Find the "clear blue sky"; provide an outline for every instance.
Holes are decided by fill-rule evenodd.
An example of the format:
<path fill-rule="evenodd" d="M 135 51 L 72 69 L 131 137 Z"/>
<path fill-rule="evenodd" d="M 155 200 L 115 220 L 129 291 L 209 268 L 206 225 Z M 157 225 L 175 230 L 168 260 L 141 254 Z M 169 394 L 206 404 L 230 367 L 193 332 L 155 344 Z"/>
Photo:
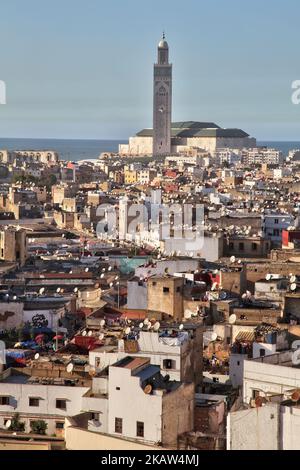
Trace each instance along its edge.
<path fill-rule="evenodd" d="M 300 140 L 300 107 L 291 104 L 291 82 L 300 78 L 300 0 L 204 0 L 53 0 L 49 1 L 33 0 L 2 0 L 0 7 L 0 79 L 7 83 L 7 105 L 0 107 L 0 137 L 112 138 L 125 138 L 143 127 L 152 127 L 152 67 L 156 57 L 156 47 L 164 28 L 169 44 L 174 76 L 173 97 L 173 120 L 194 120 L 213 121 L 225 127 L 240 127 L 262 140 Z"/>

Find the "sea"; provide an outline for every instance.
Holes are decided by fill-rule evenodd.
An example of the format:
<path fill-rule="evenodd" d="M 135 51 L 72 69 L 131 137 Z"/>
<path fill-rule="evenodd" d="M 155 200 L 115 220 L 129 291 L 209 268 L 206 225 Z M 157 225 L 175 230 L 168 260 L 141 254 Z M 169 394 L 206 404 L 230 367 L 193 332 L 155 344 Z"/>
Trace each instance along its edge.
<path fill-rule="evenodd" d="M 119 144 L 127 142 L 123 140 L 105 140 L 53 139 L 6 138 L 0 138 L 0 149 L 13 150 L 52 150 L 57 152 L 61 160 L 73 161 L 74 162 L 82 160 L 98 158 L 102 152 L 117 152 Z M 285 141 L 261 141 L 256 143 L 260 146 L 266 146 L 280 150 L 287 156 L 289 151 L 295 149 L 300 149 L 300 141 L 291 142 Z"/>

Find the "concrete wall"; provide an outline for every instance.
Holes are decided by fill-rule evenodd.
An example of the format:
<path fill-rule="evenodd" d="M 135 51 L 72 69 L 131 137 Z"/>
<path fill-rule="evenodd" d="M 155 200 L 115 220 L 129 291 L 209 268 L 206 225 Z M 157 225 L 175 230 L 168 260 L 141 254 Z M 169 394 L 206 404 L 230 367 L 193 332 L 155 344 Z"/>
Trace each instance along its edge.
<path fill-rule="evenodd" d="M 183 385 L 174 392 L 164 395 L 163 399 L 162 414 L 162 444 L 167 447 L 172 446 L 177 447 L 178 436 L 186 432 L 191 432 L 194 428 L 194 384 L 190 384 L 188 385 Z"/>
<path fill-rule="evenodd" d="M 23 321 L 23 312 L 24 304 L 20 302 L 0 302 L 0 330 L 4 330 L 17 327 L 21 325 Z"/>
<path fill-rule="evenodd" d="M 146 310 L 147 308 L 147 294 L 148 296 L 147 287 L 147 283 L 143 282 L 140 286 L 138 281 L 128 281 L 127 284 L 127 308 L 130 309 L 139 309 Z"/>
<path fill-rule="evenodd" d="M 75 427 L 70 426 L 66 427 L 65 436 L 66 446 L 67 450 L 106 450 L 110 451 L 119 450 L 152 450 L 150 451 L 159 450 L 163 450 L 163 448 L 143 444 L 106 435 L 99 434 Z"/>
<path fill-rule="evenodd" d="M 268 404 L 267 406 L 260 408 L 255 408 L 229 413 L 227 420 L 227 450 L 278 450 L 280 441 L 279 430 L 279 424 L 280 416 L 278 404 Z"/>
<path fill-rule="evenodd" d="M 272 364 L 271 361 L 279 360 L 282 355 L 268 356 L 260 360 L 262 361 L 252 360 L 246 360 L 244 363 L 244 402 L 249 403 L 253 395 L 253 390 L 260 390 L 266 393 L 268 392 L 280 394 L 296 388 L 300 388 L 300 369 L 291 367 L 291 363 L 288 361 L 286 366 L 278 364 Z M 288 356 L 292 356 L 287 353 L 286 361 L 291 360 Z"/>

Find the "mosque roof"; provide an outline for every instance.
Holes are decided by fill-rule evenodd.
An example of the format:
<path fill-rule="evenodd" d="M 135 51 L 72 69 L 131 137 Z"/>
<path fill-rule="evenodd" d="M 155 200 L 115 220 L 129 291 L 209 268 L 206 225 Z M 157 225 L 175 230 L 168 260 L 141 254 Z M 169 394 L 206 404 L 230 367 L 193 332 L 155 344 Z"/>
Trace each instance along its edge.
<path fill-rule="evenodd" d="M 173 122 L 171 125 L 171 135 L 173 138 L 202 137 L 214 137 L 237 138 L 244 138 L 250 135 L 240 129 L 223 129 L 214 123 L 210 122 L 186 121 L 181 122 Z M 144 129 L 137 133 L 136 136 L 141 137 L 153 137 L 153 129 Z"/>

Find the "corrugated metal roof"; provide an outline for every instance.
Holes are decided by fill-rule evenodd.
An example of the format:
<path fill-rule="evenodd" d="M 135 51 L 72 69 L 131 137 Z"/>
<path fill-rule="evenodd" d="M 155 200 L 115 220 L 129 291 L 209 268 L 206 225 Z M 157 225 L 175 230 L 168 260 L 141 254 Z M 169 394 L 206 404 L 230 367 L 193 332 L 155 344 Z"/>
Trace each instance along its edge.
<path fill-rule="evenodd" d="M 255 338 L 255 336 L 254 331 L 240 331 L 237 336 L 235 340 L 238 341 L 250 342 L 254 342 Z"/>

